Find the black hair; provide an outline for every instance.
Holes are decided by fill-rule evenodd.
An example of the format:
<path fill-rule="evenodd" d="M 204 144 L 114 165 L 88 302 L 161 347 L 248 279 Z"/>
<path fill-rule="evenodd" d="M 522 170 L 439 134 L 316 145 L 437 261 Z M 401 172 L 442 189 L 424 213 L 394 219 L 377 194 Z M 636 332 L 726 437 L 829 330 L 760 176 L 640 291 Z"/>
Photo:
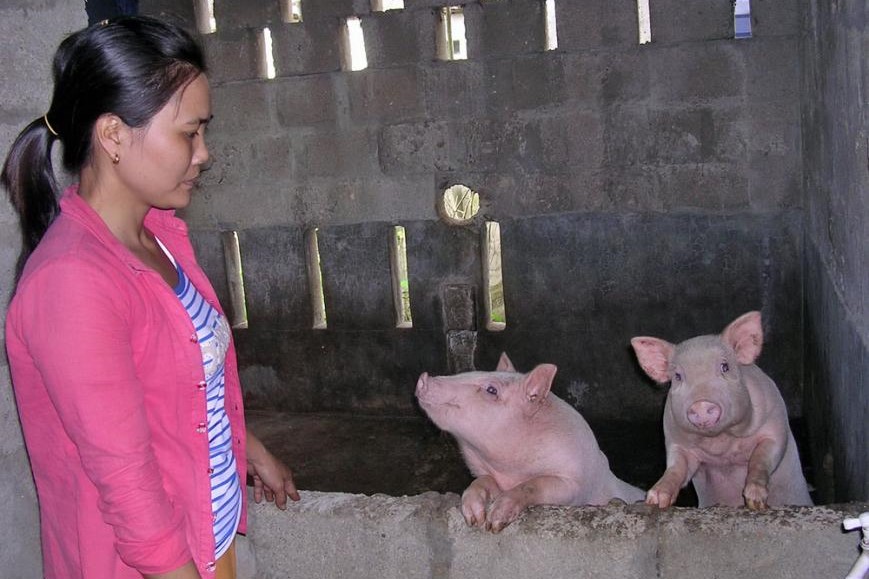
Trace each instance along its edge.
<path fill-rule="evenodd" d="M 202 49 L 189 33 L 175 25 L 144 16 L 123 16 L 90 26 L 72 34 L 62 41 L 54 57 L 53 66 L 54 89 L 51 104 L 46 115 L 33 121 L 22 130 L 11 147 L 0 175 L 0 180 L 19 216 L 22 236 L 22 248 L 17 267 L 18 276 L 27 258 L 35 248 L 58 213 L 58 186 L 52 165 L 51 148 L 55 138 L 63 144 L 63 167 L 71 173 L 78 174 L 88 161 L 93 149 L 92 136 L 95 123 L 100 116 L 112 112 L 131 128 L 146 126 L 178 89 L 206 70 Z"/>

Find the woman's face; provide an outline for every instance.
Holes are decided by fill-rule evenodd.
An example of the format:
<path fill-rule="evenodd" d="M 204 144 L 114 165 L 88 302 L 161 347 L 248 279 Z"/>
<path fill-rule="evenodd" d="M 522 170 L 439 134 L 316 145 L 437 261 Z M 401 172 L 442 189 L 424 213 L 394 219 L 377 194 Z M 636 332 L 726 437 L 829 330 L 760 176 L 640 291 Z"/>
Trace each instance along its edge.
<path fill-rule="evenodd" d="M 120 151 L 120 162 L 116 167 L 123 183 L 135 200 L 149 206 L 164 209 L 178 209 L 188 205 L 202 167 L 209 160 L 209 153 L 204 140 L 205 129 L 211 117 L 210 89 L 206 76 L 200 73 L 195 79 L 183 86 L 152 119 L 148 125 L 132 130 L 133 137 L 126 148 Z"/>

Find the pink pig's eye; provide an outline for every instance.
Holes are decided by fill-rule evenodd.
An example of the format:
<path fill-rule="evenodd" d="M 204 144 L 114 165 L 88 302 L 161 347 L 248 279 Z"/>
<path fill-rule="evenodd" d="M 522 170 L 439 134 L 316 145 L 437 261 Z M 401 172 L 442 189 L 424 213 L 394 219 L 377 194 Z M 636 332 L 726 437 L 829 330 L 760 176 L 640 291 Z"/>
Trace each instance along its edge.
<path fill-rule="evenodd" d="M 682 376 L 680 372 L 675 372 L 673 377 L 674 381 L 681 382 L 682 380 Z"/>
<path fill-rule="evenodd" d="M 729 364 L 725 361 L 726 362 L 722 362 L 720 367 L 721 373 L 727 373 L 729 370 Z"/>
<path fill-rule="evenodd" d="M 497 396 L 498 392 L 497 388 L 492 385 L 490 385 L 486 388 L 486 392 L 491 395 L 496 396 Z"/>

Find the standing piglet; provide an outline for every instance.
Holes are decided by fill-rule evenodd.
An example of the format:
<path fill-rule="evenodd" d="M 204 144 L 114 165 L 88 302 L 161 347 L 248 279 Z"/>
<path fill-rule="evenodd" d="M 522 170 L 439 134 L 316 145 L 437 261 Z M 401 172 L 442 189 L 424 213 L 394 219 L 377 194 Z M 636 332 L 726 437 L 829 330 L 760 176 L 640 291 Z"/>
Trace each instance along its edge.
<path fill-rule="evenodd" d="M 610 471 L 608 460 L 600 450 L 589 426 L 575 409 L 549 391 L 557 368 L 552 364 L 541 364 L 525 375 L 516 371 L 506 354 L 502 354 L 496 372 L 477 371 L 438 377 L 421 374 L 415 391 L 420 405 L 436 425 L 456 438 L 469 470 L 476 478 L 462 495 L 462 514 L 469 525 L 498 532 L 517 518 L 527 506 L 538 504 L 561 505 L 603 505 L 616 498 L 629 502 L 642 501 L 645 492 L 620 480 Z"/>
<path fill-rule="evenodd" d="M 713 505 L 746 506 L 757 511 L 771 505 L 812 505 L 783 400 L 775 384 L 754 362 L 760 354 L 763 339 L 760 312 L 748 312 L 734 321 L 719 335 L 706 335 L 693 338 L 675 345 L 661 339 L 649 337 L 634 337 L 631 342 L 643 370 L 658 383 L 671 383 L 665 406 L 663 420 L 668 466 L 663 476 L 647 493 L 646 503 L 664 508 L 673 504 L 681 488 L 693 481 L 700 507 Z"/>

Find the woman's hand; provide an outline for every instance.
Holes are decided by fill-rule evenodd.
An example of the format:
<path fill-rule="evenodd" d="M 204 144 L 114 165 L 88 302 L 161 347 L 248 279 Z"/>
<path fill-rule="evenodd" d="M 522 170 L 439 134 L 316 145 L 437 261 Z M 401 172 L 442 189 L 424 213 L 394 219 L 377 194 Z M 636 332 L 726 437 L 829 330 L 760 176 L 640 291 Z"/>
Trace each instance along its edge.
<path fill-rule="evenodd" d="M 280 509 L 286 509 L 287 497 L 296 502 L 301 499 L 295 485 L 291 469 L 269 452 L 260 441 L 248 429 L 247 434 L 247 470 L 254 482 L 254 499 L 256 503 L 260 503 L 264 496 L 267 501 L 272 502 Z"/>

